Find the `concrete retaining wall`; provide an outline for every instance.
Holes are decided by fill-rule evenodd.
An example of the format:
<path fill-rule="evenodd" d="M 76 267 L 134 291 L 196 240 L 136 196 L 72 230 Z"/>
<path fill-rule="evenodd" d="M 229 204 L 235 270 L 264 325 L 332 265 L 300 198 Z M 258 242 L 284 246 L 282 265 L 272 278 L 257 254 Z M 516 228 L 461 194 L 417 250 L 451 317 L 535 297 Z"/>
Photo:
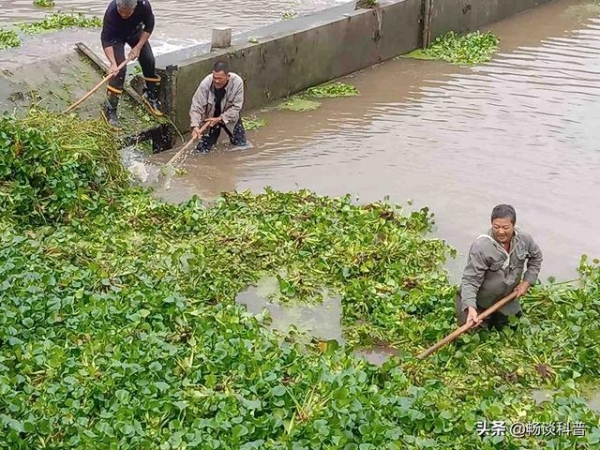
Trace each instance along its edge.
<path fill-rule="evenodd" d="M 167 112 L 181 130 L 189 129 L 189 110 L 192 96 L 203 77 L 209 73 L 214 62 L 220 59 L 229 59 L 231 70 L 242 76 L 245 81 L 246 95 L 245 110 L 252 109 L 311 87 L 354 72 L 413 50 L 421 46 L 424 22 L 422 17 L 426 0 L 380 0 L 381 31 L 376 11 L 369 9 L 354 10 L 354 3 L 350 3 L 314 14 L 286 21 L 235 36 L 230 48 L 211 52 L 207 45 L 201 45 L 158 57 L 157 65 L 164 78 L 164 101 Z M 430 35 L 432 39 L 450 30 L 458 32 L 470 31 L 551 0 L 431 0 Z"/>
<path fill-rule="evenodd" d="M 432 39 L 449 31 L 454 31 L 458 33 L 463 33 L 475 30 L 485 25 L 495 22 L 544 3 L 548 3 L 550 0 L 432 0 L 433 4 L 431 22 L 431 33 Z"/>

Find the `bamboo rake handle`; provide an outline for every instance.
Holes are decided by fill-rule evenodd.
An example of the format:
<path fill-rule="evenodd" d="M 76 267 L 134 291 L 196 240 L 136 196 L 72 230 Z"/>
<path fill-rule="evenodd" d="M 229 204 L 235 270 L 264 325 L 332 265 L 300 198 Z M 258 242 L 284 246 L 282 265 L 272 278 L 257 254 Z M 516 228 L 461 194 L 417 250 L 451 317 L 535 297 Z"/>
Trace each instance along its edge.
<path fill-rule="evenodd" d="M 438 349 L 451 342 L 461 335 L 473 326 L 473 322 L 469 321 L 437 343 L 424 351 L 418 355 L 417 359 L 423 359 L 438 350 Z M 511 301 L 516 297 L 516 292 L 513 292 L 502 299 L 479 315 L 477 318 L 483 320 L 502 307 Z"/>
<path fill-rule="evenodd" d="M 172 165 L 173 162 L 177 160 L 182 153 L 186 150 L 194 143 L 195 139 L 192 137 L 185 145 L 185 146 L 178 151 L 167 163 L 166 165 L 168 166 Z M 207 122 L 202 126 L 200 130 L 200 135 L 202 135 L 209 125 L 209 122 Z"/>
<path fill-rule="evenodd" d="M 69 112 L 81 104 L 86 100 L 105 84 L 108 81 L 116 75 L 111 73 L 106 76 L 93 88 L 86 94 L 81 98 L 74 103 L 67 109 L 64 111 L 64 115 Z M 120 71 L 130 60 L 128 58 L 120 64 L 117 69 Z"/>

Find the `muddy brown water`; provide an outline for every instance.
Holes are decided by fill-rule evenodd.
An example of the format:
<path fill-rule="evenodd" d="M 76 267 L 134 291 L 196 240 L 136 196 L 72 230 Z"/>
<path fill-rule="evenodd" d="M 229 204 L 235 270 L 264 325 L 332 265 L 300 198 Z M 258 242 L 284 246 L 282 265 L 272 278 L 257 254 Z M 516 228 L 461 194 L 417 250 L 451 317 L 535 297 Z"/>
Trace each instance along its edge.
<path fill-rule="evenodd" d="M 596 388 L 589 393 L 583 396 L 589 409 L 597 413 L 600 413 L 600 389 Z M 537 404 L 554 401 L 553 397 L 556 391 L 546 390 L 534 390 L 532 393 L 532 397 Z"/>
<path fill-rule="evenodd" d="M 306 337 L 315 337 L 323 341 L 336 340 L 340 345 L 344 343 L 341 321 L 342 315 L 341 299 L 334 295 L 329 295 L 325 291 L 321 302 L 311 304 L 295 302 L 280 302 L 275 298 L 279 290 L 279 282 L 275 276 L 267 276 L 260 280 L 257 284 L 240 293 L 235 300 L 240 304 L 245 305 L 248 312 L 254 315 L 258 315 L 268 310 L 273 328 L 283 332 L 288 332 L 293 328 Z"/>
<path fill-rule="evenodd" d="M 562 0 L 542 6 L 489 27 L 501 38 L 501 48 L 491 63 L 470 67 L 402 58 L 373 67 L 342 80 L 359 88 L 360 97 L 328 100 L 316 111 L 299 113 L 284 111 L 257 112 L 268 122 L 265 128 L 248 134 L 254 149 L 242 152 L 226 151 L 223 145 L 210 155 L 189 157 L 184 166 L 189 174 L 174 181 L 168 190 L 158 188 L 158 195 L 173 202 L 184 200 L 194 193 L 209 199 L 223 191 L 250 189 L 260 193 L 267 185 L 280 190 L 307 188 L 326 195 L 354 194 L 363 202 L 379 200 L 389 195 L 391 201 L 402 203 L 412 198 L 414 208 L 429 207 L 436 217 L 436 234 L 458 250 L 458 258 L 447 265 L 454 281 L 458 281 L 472 240 L 487 229 L 492 208 L 500 202 L 515 205 L 519 226 L 533 234 L 544 252 L 542 279 L 555 275 L 560 281 L 575 277 L 581 254 L 600 257 L 600 240 L 593 233 L 600 221 L 600 100 L 600 7 L 590 2 Z M 172 151 L 152 159 L 157 164 L 167 161 Z"/>
<path fill-rule="evenodd" d="M 157 25 L 159 31 L 170 36 L 190 36 L 200 39 L 210 39 L 212 27 L 228 26 L 238 30 L 250 30 L 282 19 L 283 15 L 303 14 L 344 3 L 345 0 L 229 0 L 225 3 L 220 2 L 179 0 L 150 0 L 154 12 L 158 20 Z M 38 7 L 33 4 L 33 0 L 0 0 L 0 24 L 19 22 L 41 19 L 49 12 L 62 11 L 74 11 L 92 15 L 102 16 L 110 0 L 97 1 L 71 0 L 55 0 L 55 6 L 48 8 Z"/>
<path fill-rule="evenodd" d="M 281 302 L 279 298 L 279 283 L 276 277 L 272 275 L 261 278 L 255 286 L 251 286 L 236 296 L 236 303 L 245 306 L 247 313 L 255 316 L 270 329 L 286 333 L 293 333 L 297 341 L 307 343 L 314 339 L 328 345 L 330 341 L 337 341 L 338 345 L 345 345 L 342 324 L 342 303 L 340 297 L 323 289 L 321 302 L 308 303 L 291 301 Z M 398 352 L 391 347 L 375 346 L 371 348 L 358 348 L 354 350 L 354 356 L 376 365 L 381 366 Z"/>

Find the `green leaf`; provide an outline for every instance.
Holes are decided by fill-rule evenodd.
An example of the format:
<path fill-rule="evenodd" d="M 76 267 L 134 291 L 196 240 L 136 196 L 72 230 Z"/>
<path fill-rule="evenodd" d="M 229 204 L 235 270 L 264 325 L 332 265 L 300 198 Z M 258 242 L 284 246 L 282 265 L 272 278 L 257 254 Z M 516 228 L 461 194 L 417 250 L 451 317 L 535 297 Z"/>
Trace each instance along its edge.
<path fill-rule="evenodd" d="M 313 423 L 313 427 L 320 435 L 325 436 L 329 436 L 330 433 L 329 428 L 326 421 L 324 420 L 317 420 Z"/>
<path fill-rule="evenodd" d="M 184 401 L 176 401 L 178 402 L 173 402 L 173 405 L 182 410 L 186 409 L 188 407 L 188 403 Z"/>
<path fill-rule="evenodd" d="M 440 413 L 440 417 L 447 420 L 451 420 L 453 417 L 452 413 L 449 411 L 445 410 Z"/>
<path fill-rule="evenodd" d="M 156 362 L 152 362 L 149 366 L 149 369 L 153 371 L 158 372 L 162 370 L 162 366 L 159 362 L 155 361 Z"/>
<path fill-rule="evenodd" d="M 164 392 L 168 390 L 169 389 L 169 385 L 166 383 L 162 381 L 155 383 L 156 387 L 160 390 L 158 391 Z"/>
<path fill-rule="evenodd" d="M 235 426 L 234 426 L 232 430 L 232 435 L 234 439 L 238 439 L 241 437 L 246 436 L 249 432 L 248 428 L 243 425 L 239 424 Z"/>
<path fill-rule="evenodd" d="M 115 395 L 120 402 L 124 403 L 128 403 L 130 398 L 130 394 L 128 391 L 124 390 L 117 390 L 115 393 Z"/>
<path fill-rule="evenodd" d="M 600 432 L 596 431 L 593 432 L 587 435 L 587 442 L 590 444 L 596 444 L 600 443 Z"/>
<path fill-rule="evenodd" d="M 280 386 L 275 386 L 272 390 L 272 395 L 278 397 L 282 396 L 286 394 L 286 390 L 284 386 L 278 385 Z"/>

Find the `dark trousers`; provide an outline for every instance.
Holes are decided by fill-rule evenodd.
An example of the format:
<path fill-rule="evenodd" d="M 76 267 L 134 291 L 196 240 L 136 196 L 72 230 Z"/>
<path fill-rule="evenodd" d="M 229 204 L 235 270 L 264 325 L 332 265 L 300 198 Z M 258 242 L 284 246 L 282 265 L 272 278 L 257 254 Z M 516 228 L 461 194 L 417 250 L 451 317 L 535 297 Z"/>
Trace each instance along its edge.
<path fill-rule="evenodd" d="M 231 144 L 237 146 L 241 146 L 246 145 L 246 140 L 245 131 L 241 117 L 234 127 L 232 134 L 223 124 L 219 124 L 211 128 L 208 133 L 204 135 L 197 147 L 197 150 L 203 152 L 208 152 L 217 142 L 221 132 L 223 129 L 229 136 Z"/>
<path fill-rule="evenodd" d="M 158 80 L 155 69 L 155 58 L 149 42 L 147 42 L 142 48 L 138 60 L 144 76 L 148 80 Z M 125 45 L 126 43 L 132 48 L 137 45 L 141 37 L 141 30 L 123 41 L 117 41 L 112 45 L 117 65 L 119 65 L 126 59 L 125 50 Z M 124 85 L 126 73 L 126 66 L 121 69 L 121 71 L 108 82 L 109 86 L 119 91 L 122 91 Z"/>
<path fill-rule="evenodd" d="M 499 330 L 509 324 L 509 317 L 498 311 L 496 311 L 482 321 L 481 327 L 491 329 L 493 328 Z M 459 294 L 455 298 L 456 317 L 459 327 L 466 323 L 468 312 L 467 310 L 462 311 L 462 304 Z M 485 309 L 477 308 L 478 315 L 482 313 Z M 518 312 L 515 316 L 519 319 L 522 315 L 522 312 Z"/>

